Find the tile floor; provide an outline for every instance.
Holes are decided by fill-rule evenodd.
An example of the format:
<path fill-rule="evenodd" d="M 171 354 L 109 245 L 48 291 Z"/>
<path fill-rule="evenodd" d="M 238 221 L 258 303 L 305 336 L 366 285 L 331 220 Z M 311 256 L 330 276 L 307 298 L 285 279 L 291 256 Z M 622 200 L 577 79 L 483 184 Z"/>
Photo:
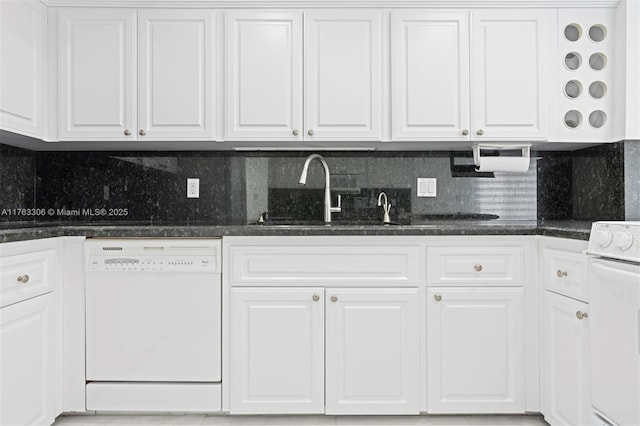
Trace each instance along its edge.
<path fill-rule="evenodd" d="M 236 416 L 214 415 L 124 415 L 108 414 L 110 415 L 65 415 L 58 417 L 53 426 L 93 426 L 100 425 L 137 426 L 152 425 L 175 426 L 215 425 L 226 426 L 342 426 L 412 426 L 416 425 L 429 426 L 549 426 L 540 415 L 461 415 L 387 416 L 324 416 L 320 415 L 300 416 Z"/>

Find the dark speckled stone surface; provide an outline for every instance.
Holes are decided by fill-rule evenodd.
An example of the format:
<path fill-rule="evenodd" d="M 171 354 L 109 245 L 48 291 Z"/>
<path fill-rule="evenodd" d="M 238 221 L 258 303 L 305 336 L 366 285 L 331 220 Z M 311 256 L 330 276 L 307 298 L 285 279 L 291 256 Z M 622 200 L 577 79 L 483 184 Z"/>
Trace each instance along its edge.
<path fill-rule="evenodd" d="M 285 235 L 294 236 L 321 235 L 479 235 L 539 235 L 588 240 L 591 222 L 552 222 L 537 223 L 533 221 L 515 221 L 507 223 L 496 221 L 441 221 L 441 222 L 419 225 L 409 225 L 387 226 L 370 224 L 366 225 L 342 225 L 338 223 L 331 226 L 317 225 L 285 225 L 269 226 L 253 225 L 231 226 L 220 226 L 200 224 L 187 225 L 183 224 L 130 224 L 110 225 L 102 224 L 86 225 L 78 224 L 72 225 L 46 224 L 36 227 L 26 224 L 16 225 L 12 228 L 0 229 L 0 242 L 4 243 L 14 241 L 63 236 L 78 236 L 108 238 L 123 237 L 138 237 L 142 238 L 159 237 L 204 237 Z"/>
<path fill-rule="evenodd" d="M 538 218 L 542 220 L 625 220 L 624 143 L 613 143 L 570 152 L 544 152 L 537 164 L 538 178 Z"/>
<path fill-rule="evenodd" d="M 60 235 L 159 237 L 246 235 L 468 235 L 537 234 L 587 239 L 591 220 L 624 220 L 626 203 L 638 203 L 639 182 L 634 186 L 632 152 L 638 152 L 638 145 L 630 141 L 570 152 L 538 152 L 533 154 L 529 172 L 522 174 L 495 173 L 480 177 L 474 174 L 470 152 L 322 152 L 330 166 L 333 204 L 338 193 L 344 196 L 343 212 L 334 215 L 334 221 L 380 220 L 381 212 L 377 204 L 377 194 L 384 189 L 392 201 L 391 218 L 403 225 L 386 227 L 368 223 L 335 224 L 329 227 L 321 225 L 279 225 L 258 227 L 252 224 L 265 209 L 291 220 L 321 220 L 324 177 L 318 161 L 311 164 L 306 187 L 299 186 L 298 181 L 307 152 L 75 152 L 33 152 L 0 145 L 0 210 L 31 209 L 47 214 L 36 216 L 0 215 L 0 242 Z M 437 198 L 416 197 L 416 179 L 420 177 L 437 178 Z M 200 198 L 186 198 L 187 178 L 200 178 Z M 449 221 L 418 221 L 417 217 L 477 219 Z M 488 215 L 499 219 L 490 221 L 479 220 Z"/>

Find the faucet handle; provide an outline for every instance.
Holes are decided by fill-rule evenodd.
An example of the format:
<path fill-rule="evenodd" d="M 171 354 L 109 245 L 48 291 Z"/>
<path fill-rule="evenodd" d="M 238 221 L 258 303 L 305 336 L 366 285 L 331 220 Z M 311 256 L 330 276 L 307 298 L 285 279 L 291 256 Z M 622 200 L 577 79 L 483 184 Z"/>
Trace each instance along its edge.
<path fill-rule="evenodd" d="M 337 206 L 335 207 L 330 207 L 330 211 L 334 213 L 339 212 L 341 212 L 341 196 L 339 193 L 337 196 Z"/>
<path fill-rule="evenodd" d="M 263 223 L 268 219 L 268 215 L 269 211 L 268 209 L 259 214 L 259 218 L 257 221 L 257 223 Z"/>

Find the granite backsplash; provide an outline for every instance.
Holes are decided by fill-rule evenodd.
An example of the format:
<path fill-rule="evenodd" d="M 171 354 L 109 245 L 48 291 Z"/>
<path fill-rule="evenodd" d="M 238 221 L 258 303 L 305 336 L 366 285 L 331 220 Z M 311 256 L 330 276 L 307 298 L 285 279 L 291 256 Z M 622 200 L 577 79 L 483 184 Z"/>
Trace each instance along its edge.
<path fill-rule="evenodd" d="M 294 219 L 321 219 L 324 178 L 319 162 L 311 163 L 306 186 L 299 186 L 298 181 L 307 152 L 249 153 L 203 151 L 197 152 L 33 152 L 0 144 L 0 221 L 116 222 L 239 224 L 254 222 L 264 210 L 269 210 L 272 216 Z M 522 174 L 498 173 L 478 176 L 473 172 L 471 153 L 449 152 L 323 152 L 331 171 L 332 194 L 342 194 L 343 212 L 335 215 L 335 219 L 375 218 L 381 215 L 376 199 L 380 191 L 386 192 L 392 205 L 391 216 L 485 215 L 503 220 L 620 220 L 625 218 L 625 204 L 637 203 L 639 183 L 625 181 L 628 165 L 634 161 L 625 151 L 638 152 L 638 142 L 629 141 L 570 152 L 533 152 L 529 172 Z M 416 197 L 417 177 L 437 178 L 437 198 Z M 200 178 L 200 198 L 186 198 L 186 178 Z"/>

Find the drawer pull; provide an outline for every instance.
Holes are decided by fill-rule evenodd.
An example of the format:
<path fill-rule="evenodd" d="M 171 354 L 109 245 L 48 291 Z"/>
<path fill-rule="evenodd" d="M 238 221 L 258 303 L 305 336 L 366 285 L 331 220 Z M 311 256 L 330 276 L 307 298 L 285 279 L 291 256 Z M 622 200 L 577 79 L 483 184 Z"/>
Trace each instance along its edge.
<path fill-rule="evenodd" d="M 438 294 L 434 295 L 435 302 L 436 301 L 438 302 L 442 300 L 442 296 L 439 294 Z"/>
<path fill-rule="evenodd" d="M 483 268 L 481 264 L 477 264 L 475 265 L 474 266 L 474 270 L 478 272 L 481 272 Z"/>
<path fill-rule="evenodd" d="M 576 317 L 580 320 L 585 319 L 583 318 L 588 318 L 588 314 L 587 312 L 577 311 L 576 313 Z"/>
<path fill-rule="evenodd" d="M 333 302 L 337 302 L 338 301 L 338 297 L 334 295 L 335 296 L 331 296 L 330 300 Z"/>
<path fill-rule="evenodd" d="M 313 295 L 312 298 L 312 300 L 316 302 L 319 301 L 320 297 L 319 295 Z"/>
<path fill-rule="evenodd" d="M 558 269 L 556 273 L 557 277 L 560 278 L 566 277 L 568 275 L 567 271 L 563 271 L 559 269 Z"/>
<path fill-rule="evenodd" d="M 29 275 L 25 274 L 17 277 L 17 281 L 23 284 L 29 283 L 28 282 L 30 278 Z"/>

